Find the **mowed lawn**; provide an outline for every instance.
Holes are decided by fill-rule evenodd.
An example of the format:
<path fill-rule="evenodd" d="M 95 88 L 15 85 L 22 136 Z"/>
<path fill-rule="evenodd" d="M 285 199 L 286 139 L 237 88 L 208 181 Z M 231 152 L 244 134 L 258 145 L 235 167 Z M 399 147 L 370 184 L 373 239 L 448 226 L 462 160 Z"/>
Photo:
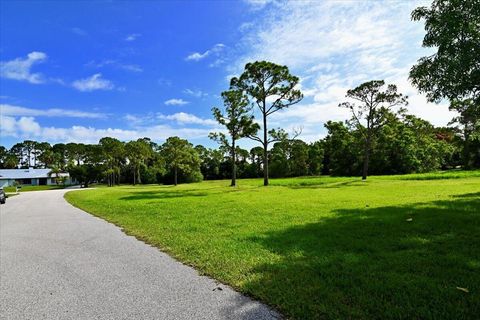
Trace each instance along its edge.
<path fill-rule="evenodd" d="M 298 319 L 475 319 L 480 313 L 480 171 L 476 172 L 376 177 L 371 177 L 364 183 L 358 178 L 297 178 L 272 180 L 270 187 L 263 187 L 261 180 L 240 180 L 238 189 L 229 187 L 229 181 L 207 181 L 195 184 L 172 186 L 125 186 L 66 193 L 66 197 L 72 204 L 122 227 L 126 232 L 160 248 L 182 261 L 209 275 L 275 307 L 287 317 Z"/>

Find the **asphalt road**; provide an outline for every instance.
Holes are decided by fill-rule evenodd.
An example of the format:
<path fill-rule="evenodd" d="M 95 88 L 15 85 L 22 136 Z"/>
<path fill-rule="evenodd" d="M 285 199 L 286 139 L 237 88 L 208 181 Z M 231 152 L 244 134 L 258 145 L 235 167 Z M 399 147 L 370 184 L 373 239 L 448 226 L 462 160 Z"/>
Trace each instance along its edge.
<path fill-rule="evenodd" d="M 0 319 L 278 319 L 279 315 L 264 305 L 252 300 L 205 276 L 201 276 L 193 269 L 180 263 L 158 250 L 125 234 L 117 227 L 72 206 L 63 199 L 64 190 L 29 192 L 7 199 L 6 205 L 0 205 Z"/>

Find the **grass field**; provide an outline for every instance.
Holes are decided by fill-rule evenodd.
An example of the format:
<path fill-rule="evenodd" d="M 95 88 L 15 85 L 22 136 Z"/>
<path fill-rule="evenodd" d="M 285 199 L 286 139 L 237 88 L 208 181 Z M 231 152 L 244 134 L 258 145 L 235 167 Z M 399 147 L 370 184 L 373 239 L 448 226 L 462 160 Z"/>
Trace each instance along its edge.
<path fill-rule="evenodd" d="M 370 177 L 366 183 L 354 178 L 333 178 L 329 177 L 284 179 L 272 180 L 271 186 L 264 188 L 261 180 L 239 180 L 239 188 L 228 187 L 229 181 L 214 181 L 178 186 L 126 186 L 66 193 L 66 197 L 72 204 L 122 227 L 126 232 L 160 248 L 182 261 L 209 275 L 275 307 L 288 317 L 298 319 L 475 319 L 480 313 L 480 171 L 465 173 L 446 173 L 403 176 Z"/>
<path fill-rule="evenodd" d="M 18 190 L 20 191 L 18 192 L 24 192 L 37 191 L 46 190 L 61 189 L 65 188 L 65 186 L 59 185 L 40 185 L 32 186 L 28 185 L 26 186 L 22 186 L 22 188 Z M 4 191 L 10 193 L 14 193 L 16 190 L 16 188 L 12 186 L 8 187 L 4 187 Z"/>

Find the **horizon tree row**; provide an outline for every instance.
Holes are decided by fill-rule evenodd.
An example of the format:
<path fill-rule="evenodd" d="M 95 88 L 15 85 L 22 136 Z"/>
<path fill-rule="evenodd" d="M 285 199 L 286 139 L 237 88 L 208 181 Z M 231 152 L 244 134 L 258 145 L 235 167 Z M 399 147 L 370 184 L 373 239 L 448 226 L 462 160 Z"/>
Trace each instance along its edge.
<path fill-rule="evenodd" d="M 255 178 L 264 177 L 265 170 L 264 159 L 264 148 L 259 146 L 246 151 L 235 144 L 235 153 L 232 157 L 232 144 L 222 141 L 226 136 L 211 136 L 222 143 L 218 149 L 207 148 L 200 145 L 194 146 L 186 140 L 178 137 L 172 137 L 160 145 L 146 138 L 125 142 L 109 137 L 101 138 L 98 144 L 60 143 L 52 145 L 48 143 L 29 140 L 16 144 L 8 150 L 0 145 L 0 168 L 33 167 L 41 168 L 48 167 L 56 171 L 65 170 L 82 183 L 87 185 L 94 181 L 104 182 L 110 186 L 126 183 L 138 184 L 143 183 L 164 183 L 195 182 L 204 179 L 232 179 L 232 170 L 236 171 L 236 178 Z M 370 170 L 372 174 L 399 174 L 430 171 L 460 167 L 468 168 L 480 168 L 480 155 L 468 167 L 463 164 L 463 141 L 456 128 L 435 127 L 427 121 L 408 114 L 404 108 L 397 112 L 385 111 L 382 125 L 375 132 L 369 154 Z M 328 121 L 325 126 L 328 132 L 327 137 L 311 143 L 306 143 L 297 137 L 289 138 L 287 134 L 282 135 L 267 152 L 270 175 L 276 178 L 328 174 L 335 175 L 358 176 L 364 174 L 365 132 L 357 123 L 349 121 L 341 122 Z M 249 122 L 252 118 L 242 119 Z"/>

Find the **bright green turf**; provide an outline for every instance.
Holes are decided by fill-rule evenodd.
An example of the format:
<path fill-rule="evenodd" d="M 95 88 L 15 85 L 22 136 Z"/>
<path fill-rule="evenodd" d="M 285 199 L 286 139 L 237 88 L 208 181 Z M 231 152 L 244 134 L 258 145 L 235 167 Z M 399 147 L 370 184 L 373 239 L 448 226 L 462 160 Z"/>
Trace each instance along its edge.
<path fill-rule="evenodd" d="M 62 189 L 66 187 L 62 185 L 36 185 L 34 186 L 28 185 L 26 186 L 21 186 L 23 187 L 17 190 L 20 192 L 39 191 L 45 190 Z M 16 188 L 11 186 L 9 187 L 5 187 L 3 188 L 5 192 L 9 192 L 10 193 L 15 192 Z"/>
<path fill-rule="evenodd" d="M 126 186 L 68 193 L 65 198 L 75 205 L 124 228 L 126 232 L 163 249 L 184 262 L 193 265 L 199 270 L 273 306 L 289 317 L 300 319 L 400 319 L 474 319 L 480 314 L 480 172 L 460 173 L 453 172 L 425 175 L 370 177 L 366 183 L 354 178 L 300 178 L 272 180 L 271 187 L 263 187 L 260 180 L 239 180 L 239 188 L 228 187 L 228 181 L 214 181 L 178 186 Z M 468 288 L 468 294 L 455 287 Z"/>

